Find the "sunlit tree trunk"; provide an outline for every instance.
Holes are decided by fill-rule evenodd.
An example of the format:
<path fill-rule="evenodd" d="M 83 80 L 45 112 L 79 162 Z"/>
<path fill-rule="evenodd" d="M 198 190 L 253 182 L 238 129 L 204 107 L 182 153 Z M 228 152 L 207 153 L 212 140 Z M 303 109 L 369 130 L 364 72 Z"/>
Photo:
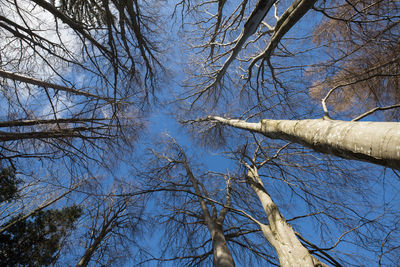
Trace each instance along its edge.
<path fill-rule="evenodd" d="M 79 267 L 83 267 L 87 266 L 91 259 L 93 254 L 94 254 L 100 244 L 101 240 L 100 239 L 96 239 L 96 241 L 93 245 L 86 249 L 85 253 L 77 264 L 76 266 Z"/>
<path fill-rule="evenodd" d="M 262 120 L 258 123 L 250 123 L 245 121 L 233 119 L 227 119 L 215 116 L 210 116 L 207 120 L 254 132 L 263 133 L 267 138 L 286 140 L 306 146 L 318 152 L 335 155 L 347 159 L 359 160 L 377 164 L 395 169 L 400 170 L 400 123 L 396 122 L 371 122 L 345 121 L 325 119 L 289 120 L 272 120 L 266 119 Z"/>
<path fill-rule="evenodd" d="M 267 216 L 269 224 L 268 225 L 262 224 L 260 226 L 265 237 L 274 248 L 277 254 L 281 266 L 284 267 L 300 266 L 304 267 L 323 266 L 327 266 L 311 255 L 307 249 L 302 244 L 297 237 L 292 227 L 286 221 L 284 217 L 280 213 L 278 208 L 264 188 L 263 183 L 258 174 L 258 169 L 254 166 L 248 166 L 248 174 L 249 184 L 258 197 Z"/>

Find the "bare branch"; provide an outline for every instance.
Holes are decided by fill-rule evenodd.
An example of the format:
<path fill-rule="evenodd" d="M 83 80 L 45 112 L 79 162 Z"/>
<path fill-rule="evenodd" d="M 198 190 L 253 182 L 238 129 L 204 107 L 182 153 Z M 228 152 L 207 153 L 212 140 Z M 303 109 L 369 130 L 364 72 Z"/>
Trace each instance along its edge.
<path fill-rule="evenodd" d="M 372 114 L 377 111 L 383 110 L 387 110 L 396 108 L 400 108 L 400 104 L 396 104 L 394 105 L 383 107 L 376 107 L 360 115 L 351 121 L 358 121 L 365 117 L 366 117 Z"/>
<path fill-rule="evenodd" d="M 82 91 L 73 88 L 60 85 L 43 81 L 25 76 L 3 70 L 0 69 L 0 77 L 31 84 L 46 88 L 50 88 L 70 93 L 76 95 L 80 95 L 96 99 L 103 100 L 109 102 L 116 102 L 111 98 L 101 97 L 101 96 Z"/>
<path fill-rule="evenodd" d="M 254 58 L 251 62 L 248 69 L 249 71 L 249 75 L 248 79 L 250 79 L 253 66 L 260 60 L 269 62 L 272 54 L 284 35 L 309 11 L 313 6 L 316 0 L 295 0 L 292 4 L 282 15 L 274 28 L 274 33 L 271 38 L 267 46 L 264 51 Z"/>

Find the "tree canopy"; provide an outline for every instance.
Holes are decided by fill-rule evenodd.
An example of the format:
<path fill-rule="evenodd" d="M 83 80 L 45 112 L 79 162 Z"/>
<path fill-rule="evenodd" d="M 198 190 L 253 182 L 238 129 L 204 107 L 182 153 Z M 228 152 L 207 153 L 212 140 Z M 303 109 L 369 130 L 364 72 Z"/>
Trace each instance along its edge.
<path fill-rule="evenodd" d="M 168 1 L 64 0 L 0 1 L 0 261 L 2 265 L 153 266 L 325 266 L 396 265 L 400 260 L 400 197 L 400 125 L 399 121 L 400 37 L 400 3 L 394 0 L 265 0 L 213 1 L 191 0 Z"/>

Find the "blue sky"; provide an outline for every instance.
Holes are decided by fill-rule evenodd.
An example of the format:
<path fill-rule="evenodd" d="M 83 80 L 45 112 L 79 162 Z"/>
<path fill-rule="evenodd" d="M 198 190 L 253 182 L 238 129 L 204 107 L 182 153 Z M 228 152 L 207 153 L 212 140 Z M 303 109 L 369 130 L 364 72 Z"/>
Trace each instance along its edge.
<path fill-rule="evenodd" d="M 119 179 L 135 184 L 135 177 L 130 176 L 135 172 L 132 167 L 138 167 L 137 163 L 143 164 L 141 156 L 154 147 L 156 142 L 170 135 L 185 148 L 187 154 L 193 156 L 194 163 L 202 165 L 202 170 L 232 174 L 239 169 L 239 162 L 223 151 L 248 146 L 250 156 L 254 136 L 239 130 L 228 130 L 227 146 L 215 149 L 209 146 L 201 146 L 196 131 L 190 132 L 188 127 L 184 127 L 176 120 L 187 117 L 191 119 L 213 114 L 232 117 L 251 117 L 250 121 L 257 121 L 261 118 L 275 119 L 310 118 L 319 118 L 323 116 L 323 111 L 319 102 L 311 98 L 308 90 L 311 82 L 305 72 L 306 66 L 328 57 L 320 54 L 325 47 L 302 53 L 292 58 L 282 52 L 284 48 L 276 53 L 281 55 L 273 57 L 272 64 L 277 67 L 300 65 L 292 70 L 278 69 L 279 78 L 290 90 L 286 93 L 280 86 L 275 87 L 267 70 L 262 104 L 253 109 L 251 105 L 256 103 L 254 90 L 240 91 L 242 83 L 226 81 L 226 90 L 223 94 L 224 99 L 215 107 L 211 108 L 208 102 L 204 103 L 205 110 L 197 109 L 202 103 L 200 98 L 197 106 L 187 114 L 181 113 L 178 104 L 187 107 L 194 98 L 190 98 L 185 102 L 174 102 L 176 97 L 188 92 L 190 88 L 185 86 L 191 81 L 187 73 L 192 63 L 188 61 L 194 56 L 203 59 L 200 49 L 190 48 L 185 38 L 200 35 L 201 31 L 193 26 L 179 27 L 180 17 L 173 19 L 165 19 L 165 26 L 169 34 L 166 38 L 169 42 L 163 48 L 167 53 L 165 62 L 167 71 L 163 75 L 160 91 L 156 92 L 144 127 L 140 129 L 140 138 L 131 155 L 126 154 L 126 158 L 133 161 L 114 165 L 110 172 L 103 169 L 91 169 L 93 174 L 104 177 L 103 184 L 105 188 L 112 186 L 113 182 Z M 389 233 L 399 215 L 397 208 L 400 204 L 400 187 L 399 180 L 392 170 L 370 164 L 345 160 L 316 153 L 296 145 L 291 145 L 283 153 L 282 160 L 267 166 L 261 172 L 267 190 L 287 219 L 327 209 L 327 214 L 316 218 L 302 218 L 291 223 L 304 237 L 322 247 L 331 247 L 343 233 L 356 226 L 360 234 L 376 235 L 377 241 L 385 233 Z M 309 35 L 322 16 L 311 10 L 286 36 L 285 45 L 295 51 L 306 50 L 314 45 L 309 37 L 298 41 L 297 37 Z M 342 242 L 332 251 L 341 251 L 342 255 L 357 255 L 356 264 L 362 266 L 363 262 L 377 262 L 377 255 L 365 249 L 360 250 L 357 246 L 360 241 L 351 233 L 343 237 Z M 266 37 L 243 49 L 239 56 L 243 61 L 235 60 L 228 70 L 228 74 L 235 79 L 244 73 L 243 68 L 248 62 L 243 59 L 263 48 L 268 41 Z M 164 228 L 149 229 L 153 236 L 149 239 L 146 233 L 139 238 L 156 258 L 161 253 L 160 242 Z M 71 68 L 67 76 L 77 86 L 85 83 L 90 86 L 89 73 L 79 72 Z M 253 199 L 253 195 L 240 195 L 243 199 L 247 198 L 253 207 L 245 207 L 235 206 L 251 213 L 265 221 L 260 205 Z M 266 152 L 270 157 L 286 142 L 268 140 L 256 134 L 258 141 L 264 141 Z M 56 169 L 45 174 L 49 179 L 51 174 L 60 172 L 59 180 L 64 183 L 70 183 L 68 179 L 85 173 L 83 169 L 75 173 Z M 148 215 L 156 214 L 160 208 L 158 200 L 152 199 L 147 206 Z M 241 26 L 229 32 L 227 39 L 235 39 L 241 30 Z M 43 171 L 54 166 L 59 169 L 61 165 L 47 165 L 40 162 L 36 165 Z M 239 1 L 228 1 L 227 10 L 232 10 Z M 335 119 L 351 119 L 344 113 L 335 114 Z M 163 8 L 163 12 L 168 13 L 172 11 L 173 2 Z M 179 266 L 178 262 L 163 262 L 161 266 Z M 368 120 L 381 120 L 380 114 L 368 118 Z M 245 188 L 245 184 L 237 184 L 238 191 Z M 247 91 L 251 97 L 249 102 L 244 96 Z M 268 21 L 274 20 L 271 13 L 267 17 Z M 285 7 L 290 1 L 280 1 Z M 39 106 L 44 110 L 50 110 L 48 106 Z M 85 197 L 78 194 L 77 199 L 81 200 Z M 147 266 L 154 266 L 156 262 L 151 262 Z M 374 222 L 376 227 L 367 228 Z M 187 21 L 194 21 L 189 15 Z M 254 7 L 255 1 L 252 1 L 250 6 Z M 291 101 L 291 109 L 286 101 Z M 226 55 L 219 61 L 224 62 Z M 217 10 L 210 9 L 211 14 Z M 47 98 L 43 96 L 39 102 Z M 132 265 L 133 261 L 125 265 Z"/>

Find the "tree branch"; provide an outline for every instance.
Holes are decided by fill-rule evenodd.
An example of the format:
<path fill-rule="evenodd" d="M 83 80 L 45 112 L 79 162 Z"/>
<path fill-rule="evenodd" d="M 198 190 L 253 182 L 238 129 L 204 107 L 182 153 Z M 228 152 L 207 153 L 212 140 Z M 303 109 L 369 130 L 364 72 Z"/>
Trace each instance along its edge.
<path fill-rule="evenodd" d="M 46 88 L 51 88 L 62 91 L 70 93 L 76 95 L 80 95 L 96 99 L 103 100 L 109 102 L 115 102 L 112 98 L 108 98 L 99 96 L 97 95 L 82 91 L 69 87 L 56 84 L 47 82 L 37 79 L 32 78 L 18 74 L 3 70 L 0 69 L 0 77 L 1 77 L 30 84 Z"/>

